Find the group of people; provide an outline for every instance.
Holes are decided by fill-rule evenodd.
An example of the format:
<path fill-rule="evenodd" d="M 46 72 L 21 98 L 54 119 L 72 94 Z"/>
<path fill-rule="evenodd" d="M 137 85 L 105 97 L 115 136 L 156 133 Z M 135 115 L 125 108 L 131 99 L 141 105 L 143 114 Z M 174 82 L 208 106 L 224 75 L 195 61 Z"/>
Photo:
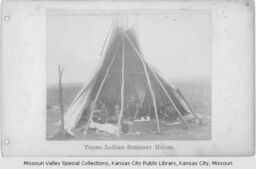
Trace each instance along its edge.
<path fill-rule="evenodd" d="M 166 99 L 163 103 L 159 104 L 158 109 L 159 119 L 161 119 L 165 121 L 175 121 L 179 120 L 179 116 L 178 116 L 177 112 L 170 102 L 167 100 Z"/>
<path fill-rule="evenodd" d="M 113 101 L 109 100 L 106 98 L 100 98 L 97 102 L 93 112 L 93 120 L 96 122 L 101 123 L 105 123 L 107 122 L 112 123 L 116 123 L 119 119 L 119 118 L 131 120 L 133 121 L 138 115 L 139 111 L 139 99 L 137 93 L 134 91 L 130 91 L 125 94 L 124 104 L 122 117 L 120 117 L 121 105 L 121 104 L 117 99 Z"/>
<path fill-rule="evenodd" d="M 111 122 L 109 123 L 114 123 L 118 121 L 120 112 L 120 104 L 116 102 L 112 103 L 114 104 L 109 104 L 107 99 L 99 99 L 99 100 L 96 104 L 95 108 L 93 112 L 93 121 L 104 124 L 104 123 Z"/>
<path fill-rule="evenodd" d="M 142 105 L 140 107 L 138 94 L 134 91 L 130 91 L 132 92 L 126 93 L 126 96 L 124 100 L 124 104 L 122 117 L 120 117 L 121 103 L 117 101 L 112 101 L 112 102 L 106 98 L 102 98 L 98 100 L 94 109 L 93 116 L 93 121 L 104 124 L 105 123 L 114 123 L 118 122 L 119 118 L 126 119 L 132 121 L 133 121 L 138 118 L 150 116 L 151 120 L 155 118 L 155 113 L 153 104 L 150 96 L 146 96 Z M 165 101 L 159 102 L 157 103 L 158 118 L 167 121 L 173 121 L 178 120 L 178 117 L 175 109 L 174 108 L 168 100 L 163 100 Z"/>
<path fill-rule="evenodd" d="M 167 100 L 162 100 L 157 102 L 157 106 L 158 118 L 167 121 L 174 121 L 179 120 L 179 118 L 175 109 L 172 105 L 169 100 L 165 99 Z M 144 99 L 143 110 L 141 113 L 142 116 L 147 116 L 149 115 L 151 119 L 157 118 L 155 116 L 154 104 L 153 106 L 153 104 L 150 96 L 148 96 Z"/>

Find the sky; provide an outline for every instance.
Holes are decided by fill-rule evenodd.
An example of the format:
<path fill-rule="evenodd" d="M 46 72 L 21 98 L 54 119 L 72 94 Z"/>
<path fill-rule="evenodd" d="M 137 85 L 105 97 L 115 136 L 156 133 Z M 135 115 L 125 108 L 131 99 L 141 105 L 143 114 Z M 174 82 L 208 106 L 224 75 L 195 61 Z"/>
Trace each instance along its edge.
<path fill-rule="evenodd" d="M 210 11 L 204 10 L 181 10 L 130 12 L 123 17 L 117 17 L 117 12 L 107 12 L 99 13 L 76 11 L 62 11 L 54 10 L 48 12 L 47 23 L 47 83 L 50 84 L 58 83 L 58 66 L 59 64 L 65 67 L 63 75 L 63 83 L 67 83 L 86 82 L 95 72 L 96 68 L 100 61 L 101 57 L 100 55 L 104 42 L 114 20 L 115 21 L 121 20 L 126 24 L 129 29 L 134 29 L 144 56 L 147 61 L 158 69 L 165 77 L 170 78 L 211 77 L 211 15 Z"/>

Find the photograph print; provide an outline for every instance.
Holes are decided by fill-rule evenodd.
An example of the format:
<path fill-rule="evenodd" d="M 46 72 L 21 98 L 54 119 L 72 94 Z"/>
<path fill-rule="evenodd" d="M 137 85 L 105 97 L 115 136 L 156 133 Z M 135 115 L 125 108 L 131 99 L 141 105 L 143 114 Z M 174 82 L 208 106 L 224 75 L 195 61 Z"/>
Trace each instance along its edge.
<path fill-rule="evenodd" d="M 152 10 L 138 11 L 134 10 L 124 11 L 93 11 L 49 10 L 47 14 L 47 103 L 46 126 L 46 140 L 53 140 L 190 140 L 211 140 L 211 38 L 212 34 L 211 27 L 211 13 L 207 10 Z"/>

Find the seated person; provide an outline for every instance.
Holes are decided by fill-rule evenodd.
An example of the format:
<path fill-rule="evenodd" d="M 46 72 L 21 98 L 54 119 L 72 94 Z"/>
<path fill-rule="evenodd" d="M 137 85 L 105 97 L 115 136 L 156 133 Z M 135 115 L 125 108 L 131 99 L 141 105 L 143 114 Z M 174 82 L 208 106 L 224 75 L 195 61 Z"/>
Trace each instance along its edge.
<path fill-rule="evenodd" d="M 100 123 L 106 123 L 108 119 L 109 113 L 106 105 L 104 101 L 101 102 L 100 100 L 99 103 L 100 101 L 100 106 L 98 103 L 95 107 L 95 109 L 93 113 L 93 121 Z"/>
<path fill-rule="evenodd" d="M 107 107 L 105 103 L 103 103 L 101 107 L 100 115 L 101 117 L 101 123 L 106 123 L 108 120 L 108 115 L 109 113 Z"/>
<path fill-rule="evenodd" d="M 111 116 L 110 116 L 108 121 L 111 122 L 117 122 L 119 118 L 120 109 L 120 105 L 119 104 L 115 104 L 114 107 L 114 111 Z"/>
<path fill-rule="evenodd" d="M 152 119 L 151 114 L 151 109 L 152 105 L 151 98 L 150 96 L 145 96 L 145 98 L 143 104 L 143 109 L 141 113 L 141 117 L 143 117 L 150 116 Z"/>
<path fill-rule="evenodd" d="M 163 103 L 161 101 L 157 107 L 158 109 L 158 115 L 159 119 L 163 119 L 164 115 L 164 108 L 165 108 Z"/>
<path fill-rule="evenodd" d="M 130 119 L 133 121 L 136 117 L 138 113 L 138 110 L 139 100 L 137 92 L 134 90 L 130 90 L 132 91 L 127 92 L 127 103 L 126 107 L 128 112 L 130 116 Z"/>
<path fill-rule="evenodd" d="M 177 116 L 175 108 L 169 103 L 168 102 L 165 106 L 163 115 L 163 119 L 166 121 L 175 121 L 177 120 Z"/>

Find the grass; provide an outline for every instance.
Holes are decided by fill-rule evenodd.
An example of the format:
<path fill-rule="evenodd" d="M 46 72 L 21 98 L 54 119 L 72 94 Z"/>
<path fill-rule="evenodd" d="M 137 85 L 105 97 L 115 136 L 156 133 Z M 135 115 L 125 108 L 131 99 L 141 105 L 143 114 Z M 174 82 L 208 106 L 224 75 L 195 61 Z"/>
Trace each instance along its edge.
<path fill-rule="evenodd" d="M 160 124 L 161 130 L 161 134 L 156 134 L 156 124 L 154 121 L 150 122 L 143 127 L 148 129 L 143 132 L 138 133 L 135 128 L 133 131 L 126 134 L 122 134 L 118 137 L 104 133 L 98 134 L 94 132 L 89 132 L 85 135 L 81 132 L 77 132 L 75 137 L 68 139 L 79 140 L 87 140 L 85 139 L 94 140 L 207 140 L 211 139 L 211 83 L 209 79 L 203 78 L 196 78 L 192 79 L 176 79 L 171 81 L 182 93 L 188 101 L 195 112 L 199 114 L 204 117 L 204 121 L 202 125 L 191 123 L 190 124 L 191 127 L 188 130 L 184 124 L 173 126 L 168 126 L 164 124 Z M 49 85 L 47 89 L 47 107 L 53 109 L 47 109 L 46 136 L 47 139 L 51 139 L 59 132 L 60 128 L 56 123 L 60 118 L 60 111 L 58 101 L 58 85 Z M 66 109 L 82 86 L 83 85 L 79 83 L 74 84 L 63 84 L 63 93 L 64 109 Z"/>

